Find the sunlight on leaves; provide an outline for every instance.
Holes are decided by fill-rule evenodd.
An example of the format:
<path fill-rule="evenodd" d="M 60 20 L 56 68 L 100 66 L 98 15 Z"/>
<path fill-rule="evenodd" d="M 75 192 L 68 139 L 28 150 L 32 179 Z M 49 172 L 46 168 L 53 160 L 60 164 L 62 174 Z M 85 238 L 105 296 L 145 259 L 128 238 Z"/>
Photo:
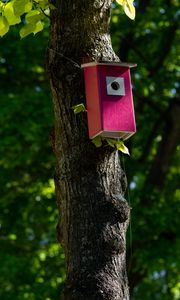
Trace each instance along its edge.
<path fill-rule="evenodd" d="M 131 155 L 129 153 L 129 152 L 128 148 L 125 146 L 123 141 L 122 140 L 110 139 L 105 139 L 109 146 L 114 147 L 116 147 L 116 149 L 124 153 L 125 154 Z"/>
<path fill-rule="evenodd" d="M 42 31 L 44 27 L 44 23 L 42 21 L 38 21 L 36 24 L 36 26 L 33 32 L 34 34 L 34 35 L 39 32 Z"/>
<path fill-rule="evenodd" d="M 133 4 L 134 1 L 132 0 L 116 0 L 116 1 L 119 5 L 123 6 L 123 9 L 125 13 L 130 19 L 134 20 L 135 18 L 135 8 Z"/>
<path fill-rule="evenodd" d="M 15 15 L 13 4 L 13 2 L 9 2 L 9 4 L 8 2 L 4 9 L 4 15 L 6 18 L 10 26 L 11 25 L 19 24 L 21 21 L 20 17 Z"/>
<path fill-rule="evenodd" d="M 23 38 L 32 33 L 34 34 L 34 35 L 40 31 L 42 31 L 44 26 L 42 22 L 40 21 L 38 21 L 38 22 L 34 24 L 35 23 L 29 23 L 24 26 L 20 31 L 20 35 L 22 39 Z"/>
<path fill-rule="evenodd" d="M 53 4 L 49 4 L 49 0 L 38 0 L 34 1 L 28 0 L 13 0 L 8 2 L 0 1 L 0 14 L 1 12 L 0 21 L 0 36 L 2 37 L 8 32 L 11 25 L 15 25 L 21 23 L 23 24 L 23 26 L 20 32 L 20 37 L 23 38 L 32 33 L 36 34 L 38 32 L 43 30 L 44 26 L 42 20 L 49 16 L 50 10 L 57 9 Z M 116 0 L 118 4 L 122 6 L 125 13 L 130 19 L 135 20 L 135 8 L 133 4 L 133 0 Z M 21 18 L 25 16 L 25 21 L 26 21 L 25 25 L 23 23 Z M 79 108 L 75 109 L 75 113 L 79 113 Z M 117 17 L 116 20 L 117 23 Z"/>
<path fill-rule="evenodd" d="M 173 294 L 174 294 L 174 299 L 176 300 L 180 299 L 180 282 L 179 282 L 171 289 Z"/>
<path fill-rule="evenodd" d="M 20 16 L 23 14 L 28 12 L 31 11 L 32 7 L 32 2 L 28 0 L 21 0 L 17 1 L 13 1 L 13 3 L 14 11 L 15 15 Z"/>
<path fill-rule="evenodd" d="M 33 24 L 26 24 L 20 31 L 20 37 L 23 38 L 32 33 L 33 33 L 33 32 L 35 29 L 35 25 Z"/>
<path fill-rule="evenodd" d="M 100 136 L 98 136 L 93 139 L 92 140 L 92 141 L 96 147 L 101 147 L 102 145 L 102 141 L 106 141 L 109 146 L 113 148 L 115 148 L 120 151 L 124 153 L 125 154 L 131 155 L 129 153 L 129 152 L 128 148 L 125 146 L 123 141 L 122 140 L 118 140 L 113 138 L 103 138 Z"/>
<path fill-rule="evenodd" d="M 54 181 L 53 179 L 49 179 L 48 184 L 47 186 L 43 186 L 42 189 L 41 193 L 43 193 L 41 194 L 47 197 L 47 198 L 51 198 L 55 191 Z"/>
<path fill-rule="evenodd" d="M 72 106 L 72 110 L 73 109 L 75 114 L 82 113 L 80 112 L 85 112 L 86 110 L 86 109 L 83 103 L 79 104 L 78 104 L 74 106 Z"/>
<path fill-rule="evenodd" d="M 130 155 L 129 152 L 128 148 L 124 145 L 123 141 L 121 141 L 119 140 L 116 144 L 117 150 L 121 151 L 122 152 L 125 154 Z"/>
<path fill-rule="evenodd" d="M 17 236 L 14 234 L 9 234 L 8 236 L 9 240 L 12 240 L 13 241 L 17 239 Z"/>
<path fill-rule="evenodd" d="M 50 8 L 52 9 L 48 2 L 48 0 L 30 1 L 32 0 L 12 0 L 5 3 L 4 1 L 0 1 L 0 14 L 1 12 L 0 21 L 0 36 L 3 37 L 9 30 L 11 25 L 15 25 L 21 23 L 23 26 L 20 31 L 20 37 L 23 38 L 32 33 L 35 35 L 37 33 L 43 30 L 44 26 L 44 24 L 42 21 L 46 19 Z M 25 23 L 24 20 L 24 16 L 25 18 Z M 47 14 L 45 13 L 48 12 Z"/>
<path fill-rule="evenodd" d="M 4 16 L 0 16 L 0 35 L 1 37 L 5 35 L 9 30 L 9 24 L 7 20 Z"/>
<path fill-rule="evenodd" d="M 41 15 L 39 11 L 37 10 L 34 10 L 30 11 L 30 12 L 26 14 L 26 22 L 28 23 L 32 23 L 36 22 L 35 23 L 39 21 L 41 17 Z"/>

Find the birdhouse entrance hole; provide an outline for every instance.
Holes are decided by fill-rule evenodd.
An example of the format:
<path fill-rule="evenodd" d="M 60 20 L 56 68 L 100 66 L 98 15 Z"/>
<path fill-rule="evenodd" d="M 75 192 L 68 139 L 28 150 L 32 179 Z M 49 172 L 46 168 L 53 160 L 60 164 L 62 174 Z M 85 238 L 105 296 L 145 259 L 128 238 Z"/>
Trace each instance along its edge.
<path fill-rule="evenodd" d="M 118 82 L 116 81 L 112 82 L 111 85 L 112 89 L 117 90 L 121 87 L 120 86 Z"/>

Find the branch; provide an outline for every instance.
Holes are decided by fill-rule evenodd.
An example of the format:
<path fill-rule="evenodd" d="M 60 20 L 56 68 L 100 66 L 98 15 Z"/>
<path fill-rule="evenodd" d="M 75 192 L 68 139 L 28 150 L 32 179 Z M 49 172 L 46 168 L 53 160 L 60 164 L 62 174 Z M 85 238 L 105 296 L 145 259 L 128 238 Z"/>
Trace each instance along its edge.
<path fill-rule="evenodd" d="M 172 26 L 168 28 L 168 34 L 166 31 L 164 35 L 165 38 L 163 39 L 164 43 L 162 46 L 161 56 L 160 54 L 158 57 L 159 58 L 158 60 L 152 68 L 149 68 L 149 72 L 150 72 L 149 76 L 153 76 L 154 74 L 158 72 L 158 71 L 162 66 L 164 63 L 164 62 L 171 50 L 172 43 L 175 37 L 177 29 L 178 29 L 178 22 L 176 21 L 175 20 Z"/>
<path fill-rule="evenodd" d="M 148 97 L 142 96 L 138 94 L 137 90 L 135 90 L 134 93 L 138 99 L 139 101 L 140 99 L 141 105 L 141 109 L 142 107 L 142 103 L 145 104 L 147 104 L 155 111 L 160 115 L 163 115 L 164 113 L 164 112 L 160 107 L 160 106 L 155 103 Z"/>
<path fill-rule="evenodd" d="M 159 144 L 156 156 L 154 159 L 152 167 L 149 175 L 147 179 L 147 182 L 159 188 L 162 188 L 167 174 L 178 143 L 180 142 L 180 138 L 179 134 L 180 130 L 180 122 L 176 121 L 179 119 L 180 115 L 180 106 L 176 98 L 167 112 L 167 114 L 168 118 L 166 120 L 163 133 L 161 142 Z"/>
<path fill-rule="evenodd" d="M 159 128 L 161 124 L 162 116 L 161 117 L 157 119 L 152 130 L 151 131 L 149 135 L 141 156 L 139 159 L 139 161 L 140 163 L 144 163 L 146 160 L 150 152 L 151 147 L 157 134 Z"/>
<path fill-rule="evenodd" d="M 49 15 L 46 14 L 44 10 L 40 7 L 39 8 L 44 15 L 48 18 L 51 19 Z M 39 4 L 39 3 L 34 0 L 33 1 L 33 2 L 35 6 Z"/>
<path fill-rule="evenodd" d="M 48 18 L 51 19 L 49 15 L 46 14 L 44 10 L 40 7 L 41 12 Z"/>

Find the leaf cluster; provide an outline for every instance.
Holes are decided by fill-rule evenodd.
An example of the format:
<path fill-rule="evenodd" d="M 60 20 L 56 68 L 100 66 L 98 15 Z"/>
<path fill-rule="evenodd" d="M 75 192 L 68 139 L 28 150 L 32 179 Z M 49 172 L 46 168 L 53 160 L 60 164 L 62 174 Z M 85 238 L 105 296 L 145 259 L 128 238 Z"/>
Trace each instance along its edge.
<path fill-rule="evenodd" d="M 104 141 L 111 147 L 115 148 L 117 150 L 121 151 L 122 153 L 130 155 L 129 152 L 128 148 L 125 146 L 123 141 L 119 139 L 108 138 L 104 138 L 100 136 L 94 137 L 92 141 L 96 147 L 101 147 L 103 145 L 103 141 Z"/>
<path fill-rule="evenodd" d="M 9 30 L 11 25 L 24 24 L 20 30 L 20 37 L 23 38 L 32 33 L 35 34 L 43 30 L 44 26 L 44 21 L 47 16 L 49 16 L 49 9 L 55 7 L 49 4 L 48 0 L 13 0 L 6 2 L 0 1 L 0 37 L 4 36 Z"/>
<path fill-rule="evenodd" d="M 60 293 L 65 276 L 64 255 L 62 249 L 57 243 L 55 230 L 58 216 L 54 191 L 53 177 L 54 173 L 54 159 L 51 147 L 50 133 L 52 126 L 52 111 L 49 87 L 45 77 L 42 59 L 47 42 L 47 34 L 44 29 L 41 36 L 31 37 L 19 41 L 18 28 L 14 27 L 0 42 L 0 141 L 0 183 L 1 187 L 0 218 L 0 299 L 9 300 L 26 300 L 57 299 Z"/>
<path fill-rule="evenodd" d="M 27 36 L 32 33 L 35 34 L 43 30 L 44 26 L 44 21 L 47 16 L 48 18 L 51 10 L 55 9 L 55 6 L 47 0 L 11 0 L 5 2 L 1 0 L 0 3 L 0 36 L 3 37 L 9 30 L 11 25 L 16 25 L 22 23 L 23 27 L 20 30 L 20 37 L 23 38 Z M 124 9 L 125 13 L 129 18 L 134 19 L 135 17 L 135 8 L 133 5 L 133 0 L 117 0 L 117 3 L 121 5 Z"/>

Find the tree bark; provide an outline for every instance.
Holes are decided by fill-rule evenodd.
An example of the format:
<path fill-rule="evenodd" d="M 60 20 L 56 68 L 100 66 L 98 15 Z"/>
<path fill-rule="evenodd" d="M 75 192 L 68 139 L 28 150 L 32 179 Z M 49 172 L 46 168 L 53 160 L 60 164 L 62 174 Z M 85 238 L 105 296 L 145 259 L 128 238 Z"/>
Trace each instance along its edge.
<path fill-rule="evenodd" d="M 67 269 L 67 277 L 63 294 L 60 300 L 89 300 L 108 299 L 129 300 L 129 294 L 125 257 L 126 245 L 125 238 L 129 217 L 129 207 L 123 196 L 126 189 L 126 177 L 120 165 L 118 152 L 109 147 L 96 148 L 88 138 L 86 113 L 75 115 L 71 108 L 74 104 L 85 103 L 83 76 L 83 71 L 80 67 L 81 63 L 89 61 L 119 61 L 112 48 L 109 32 L 109 23 L 112 0 L 84 0 L 58 0 L 53 2 L 57 8 L 51 12 L 51 28 L 49 40 L 47 59 L 47 69 L 52 91 L 54 110 L 54 138 L 53 142 L 56 159 L 56 167 L 55 180 L 58 208 L 60 212 L 60 220 L 57 227 L 59 241 L 64 247 Z"/>

